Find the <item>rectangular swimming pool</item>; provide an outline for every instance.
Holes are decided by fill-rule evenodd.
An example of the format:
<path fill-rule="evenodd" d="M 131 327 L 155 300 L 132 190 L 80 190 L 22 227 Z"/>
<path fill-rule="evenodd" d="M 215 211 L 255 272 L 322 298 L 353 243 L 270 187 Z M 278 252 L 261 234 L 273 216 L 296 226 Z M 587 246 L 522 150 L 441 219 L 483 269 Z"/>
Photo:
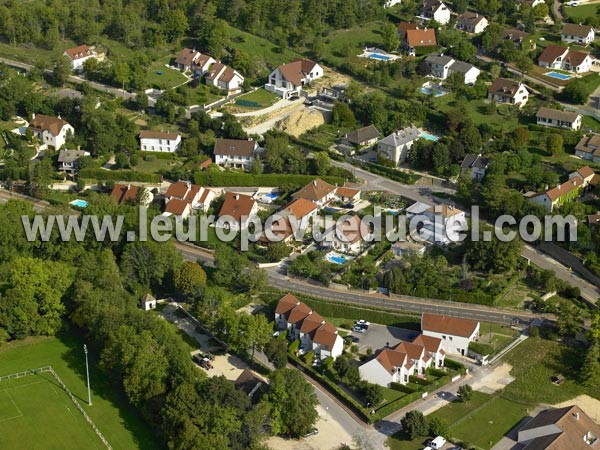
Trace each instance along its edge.
<path fill-rule="evenodd" d="M 388 61 L 392 59 L 390 56 L 384 55 L 377 53 L 372 53 L 367 56 L 371 59 L 381 60 L 384 61 Z"/>
<path fill-rule="evenodd" d="M 342 265 L 346 263 L 347 259 L 343 256 L 339 254 L 332 252 L 333 253 L 328 253 L 325 257 L 325 259 L 329 262 Z"/>
<path fill-rule="evenodd" d="M 570 75 L 560 73 L 552 71 L 552 72 L 545 73 L 545 77 L 546 76 L 564 81 L 569 79 L 573 77 Z"/>
<path fill-rule="evenodd" d="M 437 136 L 429 133 L 423 132 L 420 135 L 421 138 L 431 141 L 438 141 L 440 138 Z"/>

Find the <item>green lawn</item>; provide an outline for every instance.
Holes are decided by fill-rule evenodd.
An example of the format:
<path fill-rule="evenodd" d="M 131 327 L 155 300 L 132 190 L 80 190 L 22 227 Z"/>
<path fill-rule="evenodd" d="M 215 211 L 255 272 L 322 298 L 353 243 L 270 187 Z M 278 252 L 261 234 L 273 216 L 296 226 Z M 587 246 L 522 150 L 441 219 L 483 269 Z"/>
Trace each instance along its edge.
<path fill-rule="evenodd" d="M 529 338 L 518 346 L 505 356 L 504 360 L 513 367 L 510 374 L 517 378 L 504 389 L 503 396 L 523 402 L 555 404 L 569 400 L 579 395 L 586 394 L 600 399 L 600 386 L 594 389 L 583 386 L 578 375 L 585 353 L 584 349 L 569 346 L 553 341 L 544 340 L 539 338 Z M 551 377 L 559 374 L 565 377 L 565 381 L 558 386 L 551 383 Z"/>
<path fill-rule="evenodd" d="M 151 161 L 145 161 L 142 157 L 138 158 L 138 163 L 135 167 L 135 171 L 139 172 L 148 173 L 157 173 L 161 170 L 170 170 L 176 167 L 181 166 L 181 162 L 175 160 L 155 159 Z"/>
<path fill-rule="evenodd" d="M 102 450 L 105 446 L 64 391 L 57 384 L 55 378 L 48 372 L 38 375 L 30 375 L 22 378 L 0 382 L 0 439 L 3 448 L 9 448 L 14 450 L 21 449 L 43 448 L 47 450 L 64 450 L 84 448 Z"/>
<path fill-rule="evenodd" d="M 211 87 L 201 82 L 194 89 L 189 85 L 187 86 L 188 100 L 188 105 L 192 106 L 195 105 L 205 105 L 210 104 L 225 97 L 226 92 L 218 90 L 216 92 L 214 86 L 211 90 Z M 220 93 L 215 93 L 218 91 Z"/>
<path fill-rule="evenodd" d="M 582 5 L 574 7 L 568 7 L 564 6 L 563 9 L 564 13 L 574 22 L 576 23 L 588 17 L 592 17 L 596 16 L 600 14 L 600 4 L 593 4 L 589 5 Z"/>
<path fill-rule="evenodd" d="M 508 432 L 529 414 L 529 410 L 524 406 L 499 397 L 494 397 L 487 402 L 479 409 L 473 410 L 470 414 L 466 415 L 451 425 L 452 436 L 454 440 L 459 440 L 484 449 L 489 449 L 494 445 Z"/>
<path fill-rule="evenodd" d="M 362 53 L 365 47 L 383 47 L 383 39 L 381 35 L 382 22 L 373 22 L 355 26 L 349 29 L 333 31 L 325 40 L 325 59 L 333 62 L 336 64 L 340 64 L 354 57 L 356 62 L 364 60 L 355 57 Z"/>
<path fill-rule="evenodd" d="M 187 78 L 179 71 L 170 67 L 166 67 L 172 59 L 171 54 L 157 60 L 150 65 L 147 71 L 147 82 L 149 87 L 158 88 L 162 90 L 170 89 L 181 84 L 186 82 Z"/>
<path fill-rule="evenodd" d="M 145 424 L 134 409 L 129 406 L 122 392 L 97 366 L 97 354 L 90 348 L 90 373 L 92 393 L 92 407 L 86 405 L 85 363 L 82 347 L 83 341 L 73 334 L 62 334 L 54 338 L 30 338 L 5 345 L 0 348 L 0 376 L 43 366 L 51 365 L 62 380 L 80 402 L 92 420 L 115 449 L 161 449 L 152 431 Z M 67 420 L 55 427 L 51 425 L 56 418 L 47 416 L 43 425 L 38 422 L 31 424 L 28 419 L 21 422 L 6 421 L 0 424 L 0 442 L 4 437 L 6 431 L 9 427 L 11 435 L 23 437 L 22 448 L 40 448 L 40 434 L 44 433 L 44 444 L 54 429 L 70 430 Z M 56 447 L 44 446 L 43 448 L 67 449 L 72 448 L 90 448 L 81 441 L 66 441 L 55 443 Z M 46 411 L 51 415 L 56 406 L 39 400 L 32 394 L 30 406 L 39 402 L 38 415 Z M 87 432 L 73 430 L 82 440 Z M 73 415 L 79 415 L 74 406 L 70 409 Z M 2 448 L 16 448 L 10 445 L 2 445 Z M 39 399 L 45 398 L 41 393 Z M 13 422 L 11 428 L 8 422 Z"/>
<path fill-rule="evenodd" d="M 227 34 L 230 38 L 230 44 L 231 48 L 242 51 L 248 55 L 251 61 L 253 61 L 261 76 L 267 76 L 273 68 L 301 57 L 300 54 L 286 48 L 281 49 L 275 44 L 265 39 L 253 35 L 228 25 L 227 26 Z"/>
<path fill-rule="evenodd" d="M 523 418 L 528 415 L 528 409 L 521 404 L 512 402 L 503 398 L 475 391 L 470 401 L 465 403 L 457 402 L 449 404 L 431 414 L 428 418 L 438 417 L 449 425 L 452 435 L 452 440 L 456 442 L 460 441 L 485 449 L 489 449 L 496 443 Z M 426 439 L 420 438 L 411 441 L 401 432 L 388 439 L 388 445 L 393 450 L 410 450 L 423 448 Z"/>
<path fill-rule="evenodd" d="M 596 132 L 600 132 L 600 121 L 599 121 L 593 117 L 589 116 L 583 116 L 582 123 L 582 129 L 586 130 L 589 128 Z"/>
<path fill-rule="evenodd" d="M 261 109 L 268 107 L 272 105 L 277 102 L 280 98 L 279 96 L 273 93 L 269 92 L 262 88 L 261 88 L 254 91 L 244 95 L 236 98 L 235 104 L 235 108 L 250 110 Z"/>

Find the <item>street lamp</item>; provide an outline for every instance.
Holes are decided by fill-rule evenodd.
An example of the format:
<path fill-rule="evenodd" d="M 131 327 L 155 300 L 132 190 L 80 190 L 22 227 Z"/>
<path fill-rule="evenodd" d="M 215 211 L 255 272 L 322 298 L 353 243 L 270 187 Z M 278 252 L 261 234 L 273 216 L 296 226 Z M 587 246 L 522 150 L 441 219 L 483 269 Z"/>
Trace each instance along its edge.
<path fill-rule="evenodd" d="M 90 384 L 89 371 L 88 356 L 88 352 L 86 344 L 84 344 L 83 347 L 85 355 L 86 365 L 87 384 L 88 400 L 88 405 L 90 406 L 92 405 L 91 398 Z"/>

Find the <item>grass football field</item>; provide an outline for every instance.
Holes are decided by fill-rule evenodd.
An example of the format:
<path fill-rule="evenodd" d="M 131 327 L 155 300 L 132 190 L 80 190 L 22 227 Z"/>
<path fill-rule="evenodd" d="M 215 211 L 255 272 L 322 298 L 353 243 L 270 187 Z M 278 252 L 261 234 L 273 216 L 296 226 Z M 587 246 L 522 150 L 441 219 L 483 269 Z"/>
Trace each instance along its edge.
<path fill-rule="evenodd" d="M 29 375 L 16 379 L 0 381 L 0 448 L 16 450 L 21 449 L 68 450 L 73 449 L 104 449 L 105 447 L 81 413 L 49 372 L 40 374 Z"/>

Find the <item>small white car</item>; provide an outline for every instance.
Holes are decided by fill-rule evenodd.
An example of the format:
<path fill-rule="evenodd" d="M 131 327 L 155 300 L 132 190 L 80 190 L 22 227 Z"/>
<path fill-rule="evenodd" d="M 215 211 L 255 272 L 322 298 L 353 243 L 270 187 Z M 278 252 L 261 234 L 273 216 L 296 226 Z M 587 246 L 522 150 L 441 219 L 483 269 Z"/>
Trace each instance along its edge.
<path fill-rule="evenodd" d="M 579 5 L 579 2 L 577 1 L 570 1 L 566 3 L 566 6 L 569 6 L 574 7 Z"/>
<path fill-rule="evenodd" d="M 364 326 L 370 326 L 370 322 L 366 321 L 361 319 L 362 320 L 359 320 L 355 321 L 355 325 Z"/>
<path fill-rule="evenodd" d="M 430 446 L 431 446 L 433 450 L 441 450 L 446 443 L 446 439 L 445 438 L 441 436 L 437 436 L 436 438 L 431 441 Z"/>

